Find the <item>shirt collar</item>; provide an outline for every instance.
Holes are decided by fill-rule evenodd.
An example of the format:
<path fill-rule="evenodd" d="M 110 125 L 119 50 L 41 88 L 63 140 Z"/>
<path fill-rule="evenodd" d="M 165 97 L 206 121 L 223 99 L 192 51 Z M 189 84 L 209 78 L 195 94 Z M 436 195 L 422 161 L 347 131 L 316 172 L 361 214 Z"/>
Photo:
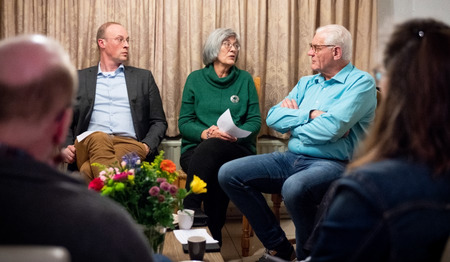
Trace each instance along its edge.
<path fill-rule="evenodd" d="M 352 70 L 353 70 L 354 66 L 353 66 L 350 61 L 347 65 L 332 78 L 333 79 L 338 82 L 343 83 L 344 83 L 346 79 Z"/>
<path fill-rule="evenodd" d="M 121 63 L 117 69 L 116 69 L 112 75 L 116 75 L 124 71 L 124 65 L 122 64 Z M 100 65 L 100 61 L 98 64 L 98 71 L 97 75 L 105 75 L 102 71 Z"/>
<path fill-rule="evenodd" d="M 353 66 L 350 61 L 345 67 L 340 70 L 337 74 L 330 79 L 331 80 L 341 83 L 344 83 L 347 78 L 352 70 L 353 70 L 354 66 Z M 325 78 L 320 74 L 317 74 L 316 77 L 315 81 L 316 85 L 318 83 L 325 82 Z"/>

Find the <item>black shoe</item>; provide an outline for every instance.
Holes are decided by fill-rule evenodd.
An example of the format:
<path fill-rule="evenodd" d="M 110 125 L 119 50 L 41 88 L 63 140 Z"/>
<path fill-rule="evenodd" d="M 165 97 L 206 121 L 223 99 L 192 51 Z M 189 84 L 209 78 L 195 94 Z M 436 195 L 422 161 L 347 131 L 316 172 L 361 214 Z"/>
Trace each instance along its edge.
<path fill-rule="evenodd" d="M 285 253 L 278 252 L 274 250 L 267 250 L 267 248 L 265 252 L 263 255 L 257 262 L 279 262 L 296 261 L 296 254 L 294 249 L 291 245 L 289 252 Z"/>
<path fill-rule="evenodd" d="M 208 220 L 208 216 L 199 208 L 200 209 L 195 209 L 193 226 L 196 227 L 198 227 L 207 226 Z"/>

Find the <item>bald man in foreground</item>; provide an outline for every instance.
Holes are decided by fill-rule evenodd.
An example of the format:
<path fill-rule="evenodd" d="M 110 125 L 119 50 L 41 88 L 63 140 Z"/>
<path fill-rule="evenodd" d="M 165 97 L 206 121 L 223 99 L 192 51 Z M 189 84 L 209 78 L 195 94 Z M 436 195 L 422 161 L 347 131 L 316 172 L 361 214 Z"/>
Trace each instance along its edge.
<path fill-rule="evenodd" d="M 77 73 L 67 54 L 57 42 L 40 35 L 27 35 L 0 41 L 0 199 L 2 199 L 2 210 L 0 214 L 0 245 L 29 245 L 62 246 L 69 251 L 72 262 L 83 261 L 155 261 L 149 246 L 129 215 L 114 202 L 88 190 L 83 182 L 58 172 L 54 167 L 59 157 L 55 154 L 59 145 L 65 141 L 67 130 L 72 118 L 71 103 L 77 87 Z"/>

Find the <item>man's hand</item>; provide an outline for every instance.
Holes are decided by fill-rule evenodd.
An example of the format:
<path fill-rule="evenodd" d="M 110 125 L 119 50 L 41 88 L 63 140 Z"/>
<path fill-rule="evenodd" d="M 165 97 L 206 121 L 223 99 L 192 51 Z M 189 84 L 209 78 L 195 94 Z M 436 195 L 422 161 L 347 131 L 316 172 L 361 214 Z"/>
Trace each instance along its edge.
<path fill-rule="evenodd" d="M 326 112 L 319 110 L 311 110 L 310 113 L 310 119 L 314 119 L 322 114 L 326 113 Z"/>
<path fill-rule="evenodd" d="M 319 110 L 311 110 L 310 113 L 310 119 L 313 119 L 319 116 L 324 113 L 326 113 L 326 112 Z M 349 135 L 350 131 L 349 129 L 342 137 L 343 138 L 347 137 Z"/>
<path fill-rule="evenodd" d="M 149 146 L 145 143 L 143 143 L 145 147 L 146 151 L 146 155 L 148 155 L 150 151 L 150 150 Z"/>
<path fill-rule="evenodd" d="M 74 146 L 75 145 L 70 145 L 60 151 L 64 162 L 68 163 L 70 164 L 74 162 L 76 158 L 76 150 Z"/>
<path fill-rule="evenodd" d="M 282 101 L 281 106 L 282 107 L 293 109 L 298 109 L 298 107 L 297 102 L 293 99 L 289 99 L 287 98 Z"/>

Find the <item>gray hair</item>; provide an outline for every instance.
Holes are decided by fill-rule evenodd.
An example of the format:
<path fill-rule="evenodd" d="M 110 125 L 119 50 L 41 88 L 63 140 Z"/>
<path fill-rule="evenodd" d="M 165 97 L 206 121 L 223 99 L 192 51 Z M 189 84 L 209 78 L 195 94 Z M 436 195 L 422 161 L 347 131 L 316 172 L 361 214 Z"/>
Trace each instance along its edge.
<path fill-rule="evenodd" d="M 240 38 L 238 33 L 234 32 L 231 28 L 218 28 L 211 33 L 205 43 L 203 50 L 203 62 L 206 66 L 216 61 L 218 55 L 221 48 L 223 42 L 230 37 L 235 37 L 238 43 L 240 42 Z M 236 52 L 236 63 L 239 56 L 239 52 Z"/>
<path fill-rule="evenodd" d="M 333 25 L 328 25 L 320 27 L 316 30 L 316 33 L 326 32 L 326 36 L 324 44 L 327 45 L 336 45 L 341 47 L 342 51 L 342 59 L 346 61 L 350 61 L 352 57 L 352 37 L 350 32 L 344 27 L 336 24 L 331 24 Z"/>

